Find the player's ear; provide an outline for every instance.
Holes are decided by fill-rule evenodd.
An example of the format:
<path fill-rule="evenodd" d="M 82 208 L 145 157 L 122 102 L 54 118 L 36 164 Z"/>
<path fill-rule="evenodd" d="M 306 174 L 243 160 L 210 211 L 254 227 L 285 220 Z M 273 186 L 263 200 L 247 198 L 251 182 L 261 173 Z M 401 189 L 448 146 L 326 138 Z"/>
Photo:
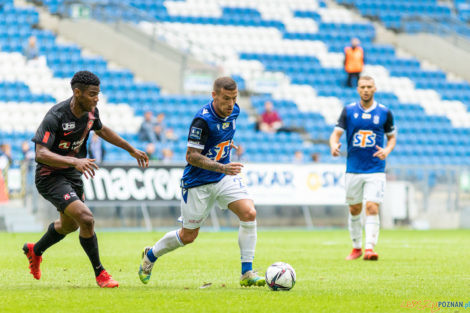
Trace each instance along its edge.
<path fill-rule="evenodd" d="M 212 91 L 212 98 L 215 98 L 217 94 L 216 91 Z"/>
<path fill-rule="evenodd" d="M 78 88 L 74 88 L 73 91 L 74 97 L 80 97 L 82 93 L 80 89 Z"/>

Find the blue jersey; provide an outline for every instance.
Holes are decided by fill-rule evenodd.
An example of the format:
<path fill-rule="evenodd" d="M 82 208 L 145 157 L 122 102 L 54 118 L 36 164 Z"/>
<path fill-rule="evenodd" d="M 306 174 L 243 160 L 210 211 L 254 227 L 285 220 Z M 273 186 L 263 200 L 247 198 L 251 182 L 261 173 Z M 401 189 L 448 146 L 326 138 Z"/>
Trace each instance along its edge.
<path fill-rule="evenodd" d="M 375 102 L 368 110 L 364 110 L 360 103 L 353 103 L 344 107 L 337 124 L 336 127 L 346 131 L 347 147 L 347 173 L 376 173 L 385 171 L 385 160 L 381 160 L 377 157 L 372 157 L 377 150 L 376 145 L 383 148 L 385 143 L 384 136 L 393 134 L 395 130 L 392 112 L 384 106 Z"/>
<path fill-rule="evenodd" d="M 240 112 L 239 106 L 235 104 L 232 114 L 225 118 L 219 117 L 214 110 L 212 101 L 199 110 L 195 116 L 190 127 L 187 146 L 202 150 L 201 154 L 217 162 L 224 164 L 230 163 L 230 158 L 231 146 L 236 129 L 236 125 L 235 121 Z M 207 170 L 187 164 L 182 178 L 182 187 L 186 189 L 206 184 L 218 182 L 225 176 L 225 174 Z"/>

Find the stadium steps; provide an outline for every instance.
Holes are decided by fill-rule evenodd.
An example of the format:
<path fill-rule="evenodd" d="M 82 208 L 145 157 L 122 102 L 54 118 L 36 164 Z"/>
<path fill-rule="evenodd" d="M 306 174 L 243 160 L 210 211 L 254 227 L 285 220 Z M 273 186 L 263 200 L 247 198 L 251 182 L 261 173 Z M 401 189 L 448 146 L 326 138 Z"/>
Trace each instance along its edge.
<path fill-rule="evenodd" d="M 107 60 L 129 70 L 142 80 L 155 82 L 167 92 L 172 93 L 182 93 L 183 77 L 184 72 L 182 66 L 186 65 L 190 69 L 194 69 L 211 73 L 214 77 L 218 74 L 216 68 L 190 57 L 185 56 L 182 52 L 162 42 L 155 40 L 137 28 L 127 24 L 121 23 L 117 25 L 102 23 L 92 19 L 74 20 L 65 18 L 59 19 L 52 16 L 48 11 L 41 7 L 36 7 L 40 17 L 40 27 L 54 32 L 58 35 L 77 44 L 81 47 L 102 56 Z"/>
<path fill-rule="evenodd" d="M 382 44 L 388 44 L 392 45 L 396 48 L 404 51 L 414 57 L 420 60 L 425 60 L 437 66 L 444 71 L 453 73 L 467 80 L 470 80 L 470 65 L 468 61 L 470 58 L 470 42 L 466 40 L 460 43 L 468 48 L 464 49 L 454 43 L 458 39 L 447 37 L 443 37 L 436 35 L 420 33 L 416 34 L 397 33 L 387 29 L 379 22 L 368 20 L 373 24 L 376 31 L 375 43 Z M 350 10 L 351 14 L 358 18 L 367 19 L 354 10 Z M 448 51 L 452 51 L 452 58 L 448 58 Z M 329 4 L 335 7 L 339 6 L 331 1 Z"/>
<path fill-rule="evenodd" d="M 0 230 L 5 230 L 9 232 L 38 232 L 43 231 L 44 228 L 42 224 L 38 222 L 33 214 L 29 212 L 28 208 L 22 207 L 16 207 L 5 205 L 0 207 Z"/>

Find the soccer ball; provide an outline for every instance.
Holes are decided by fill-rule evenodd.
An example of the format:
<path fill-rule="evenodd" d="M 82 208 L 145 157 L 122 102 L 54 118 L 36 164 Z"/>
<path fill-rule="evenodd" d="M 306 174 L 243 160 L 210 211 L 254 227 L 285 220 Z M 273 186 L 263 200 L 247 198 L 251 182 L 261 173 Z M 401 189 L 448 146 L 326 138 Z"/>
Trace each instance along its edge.
<path fill-rule="evenodd" d="M 266 269 L 265 277 L 267 285 L 271 290 L 276 291 L 282 290 L 283 291 L 287 291 L 293 288 L 295 284 L 296 280 L 296 275 L 295 271 L 292 266 L 286 263 L 282 262 L 277 262 L 269 266 L 267 270 Z"/>

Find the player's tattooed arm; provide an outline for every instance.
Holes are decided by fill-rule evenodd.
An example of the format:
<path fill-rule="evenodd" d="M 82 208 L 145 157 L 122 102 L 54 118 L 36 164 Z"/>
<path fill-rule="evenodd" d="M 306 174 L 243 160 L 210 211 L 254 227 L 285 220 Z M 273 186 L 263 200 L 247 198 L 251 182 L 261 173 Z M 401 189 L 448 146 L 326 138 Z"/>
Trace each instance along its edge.
<path fill-rule="evenodd" d="M 202 150 L 190 147 L 188 146 L 186 154 L 186 159 L 188 163 L 194 166 L 205 169 L 211 171 L 222 173 L 229 175 L 235 175 L 241 172 L 241 168 L 244 166 L 240 163 L 232 163 L 224 164 L 214 161 L 203 155 L 201 153 Z"/>

